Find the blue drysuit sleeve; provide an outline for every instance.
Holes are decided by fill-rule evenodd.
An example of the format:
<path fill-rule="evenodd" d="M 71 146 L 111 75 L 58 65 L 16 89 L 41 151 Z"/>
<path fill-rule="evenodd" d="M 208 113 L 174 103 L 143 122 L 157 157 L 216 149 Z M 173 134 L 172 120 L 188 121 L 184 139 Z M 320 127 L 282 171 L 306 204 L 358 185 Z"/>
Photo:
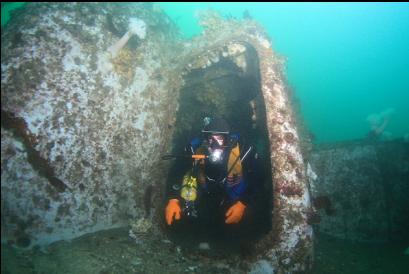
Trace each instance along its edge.
<path fill-rule="evenodd" d="M 231 201 L 242 200 L 247 200 L 245 198 L 247 190 L 247 183 L 243 176 L 233 176 L 232 177 L 228 177 L 225 183 L 225 191 Z"/>

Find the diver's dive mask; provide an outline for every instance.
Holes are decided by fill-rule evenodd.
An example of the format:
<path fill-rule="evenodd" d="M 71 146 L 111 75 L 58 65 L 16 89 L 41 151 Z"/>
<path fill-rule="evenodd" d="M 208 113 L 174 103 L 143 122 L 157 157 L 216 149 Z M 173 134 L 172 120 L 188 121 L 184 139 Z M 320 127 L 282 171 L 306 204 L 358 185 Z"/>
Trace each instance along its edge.
<path fill-rule="evenodd" d="M 225 141 L 223 135 L 210 135 L 208 140 L 209 144 L 208 150 L 209 152 L 209 160 L 211 163 L 218 164 L 223 162 L 224 158 L 224 146 L 223 146 Z"/>

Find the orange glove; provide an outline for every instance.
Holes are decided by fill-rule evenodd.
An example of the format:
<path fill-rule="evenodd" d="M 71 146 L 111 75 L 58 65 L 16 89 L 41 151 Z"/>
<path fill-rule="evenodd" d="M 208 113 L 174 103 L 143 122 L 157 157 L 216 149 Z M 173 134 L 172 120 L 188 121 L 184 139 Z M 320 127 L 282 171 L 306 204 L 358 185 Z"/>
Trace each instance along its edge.
<path fill-rule="evenodd" d="M 226 219 L 225 223 L 228 224 L 237 223 L 241 220 L 244 213 L 244 211 L 246 207 L 246 205 L 239 201 L 238 200 L 235 204 L 230 207 L 226 213 Z"/>
<path fill-rule="evenodd" d="M 176 220 L 179 220 L 181 217 L 181 208 L 180 208 L 178 199 L 170 199 L 166 208 L 166 220 L 168 225 L 171 225 L 173 221 L 173 217 L 175 217 Z"/>

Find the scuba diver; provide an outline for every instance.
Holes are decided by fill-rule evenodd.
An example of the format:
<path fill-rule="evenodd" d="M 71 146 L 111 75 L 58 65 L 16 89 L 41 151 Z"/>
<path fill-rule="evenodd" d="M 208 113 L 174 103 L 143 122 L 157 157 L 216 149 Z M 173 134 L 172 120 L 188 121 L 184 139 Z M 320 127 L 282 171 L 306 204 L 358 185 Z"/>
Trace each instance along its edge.
<path fill-rule="evenodd" d="M 231 134 L 229 126 L 224 119 L 205 117 L 202 132 L 202 138 L 194 138 L 190 143 L 187 149 L 192 159 L 192 166 L 181 181 L 173 185 L 168 186 L 168 201 L 165 211 L 165 217 L 168 225 L 183 222 L 184 219 L 193 220 L 198 223 L 200 228 L 208 231 L 223 226 L 230 226 L 234 224 L 243 223 L 243 219 L 247 219 L 252 190 L 252 185 L 246 176 L 247 172 L 244 173 L 243 163 L 246 162 L 246 171 L 251 169 L 250 158 L 255 157 L 251 147 L 243 148 L 239 141 L 239 134 Z"/>
<path fill-rule="evenodd" d="M 386 139 L 390 138 L 391 133 L 386 131 L 385 130 L 389 123 L 392 115 L 396 112 L 393 108 L 390 108 L 385 110 L 378 114 L 372 114 L 367 117 L 367 121 L 370 123 L 370 127 L 371 127 L 370 131 L 367 135 L 367 139 L 370 141 L 378 141 L 382 139 Z"/>

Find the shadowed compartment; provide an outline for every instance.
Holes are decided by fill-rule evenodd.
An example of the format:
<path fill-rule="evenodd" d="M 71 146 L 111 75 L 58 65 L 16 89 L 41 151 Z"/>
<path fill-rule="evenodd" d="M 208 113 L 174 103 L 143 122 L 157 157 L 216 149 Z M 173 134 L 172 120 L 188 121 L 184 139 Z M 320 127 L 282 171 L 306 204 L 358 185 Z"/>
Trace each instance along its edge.
<path fill-rule="evenodd" d="M 189 245 L 196 246 L 201 242 L 211 242 L 212 247 L 219 246 L 221 250 L 228 247 L 230 251 L 232 246 L 236 246 L 240 252 L 249 252 L 251 248 L 251 241 L 260 237 L 271 230 L 272 194 L 270 156 L 268 135 L 266 125 L 264 101 L 261 92 L 260 87 L 258 58 L 255 51 L 250 47 L 244 47 L 244 52 L 240 56 L 218 58 L 210 65 L 197 69 L 192 69 L 185 76 L 185 84 L 181 91 L 172 145 L 172 155 L 190 154 L 186 150 L 191 140 L 196 137 L 202 138 L 203 121 L 204 117 L 223 117 L 229 125 L 231 133 L 238 133 L 242 157 L 251 146 L 250 152 L 243 162 L 243 169 L 244 175 L 249 184 L 250 200 L 243 221 L 236 225 L 223 225 L 223 220 L 217 223 L 204 223 L 182 215 L 182 220 L 176 222 L 168 229 L 169 235 L 182 245 Z M 167 189 L 172 188 L 192 166 L 192 159 L 188 157 L 178 157 L 171 165 L 167 181 Z M 223 216 L 225 211 L 222 205 L 217 205 L 212 208 Z M 215 212 L 207 212 L 211 214 L 218 214 Z"/>

